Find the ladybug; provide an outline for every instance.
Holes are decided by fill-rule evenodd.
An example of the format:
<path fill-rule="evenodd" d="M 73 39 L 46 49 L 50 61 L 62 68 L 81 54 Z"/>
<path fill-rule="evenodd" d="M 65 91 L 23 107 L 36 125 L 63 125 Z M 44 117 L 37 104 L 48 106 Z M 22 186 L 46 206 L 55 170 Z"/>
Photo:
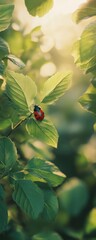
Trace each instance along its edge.
<path fill-rule="evenodd" d="M 34 108 L 34 116 L 37 121 L 42 121 L 44 118 L 44 112 L 43 111 L 39 106 L 35 105 Z"/>

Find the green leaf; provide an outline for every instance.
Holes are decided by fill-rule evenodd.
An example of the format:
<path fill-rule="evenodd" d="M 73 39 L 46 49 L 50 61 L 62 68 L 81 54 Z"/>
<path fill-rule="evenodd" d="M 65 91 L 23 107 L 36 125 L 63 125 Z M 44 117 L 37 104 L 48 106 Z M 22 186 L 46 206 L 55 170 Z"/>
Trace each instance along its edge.
<path fill-rule="evenodd" d="M 32 180 L 30 181 L 35 182 L 46 183 L 46 181 L 42 178 L 36 176 L 30 173 L 26 174 L 25 174 L 23 178 L 23 179 L 28 180 Z M 15 176 L 17 177 L 16 174 Z M 20 180 L 20 177 L 19 178 Z"/>
<path fill-rule="evenodd" d="M 80 230 L 75 230 L 77 229 L 74 230 L 73 228 L 69 227 L 64 226 L 66 227 L 64 228 L 63 229 L 64 233 L 70 237 L 75 240 L 76 238 L 76 240 L 79 239 L 77 240 L 83 239 L 83 233 L 82 229 Z"/>
<path fill-rule="evenodd" d="M 1 61 L 8 53 L 9 55 L 10 50 L 8 45 L 7 42 L 5 42 L 0 36 L 0 57 Z"/>
<path fill-rule="evenodd" d="M 71 77 L 72 77 L 71 73 L 60 73 L 58 72 L 46 81 L 42 90 L 41 95 L 40 97 L 42 102 L 44 103 L 51 104 L 64 94 L 68 89 L 70 85 Z"/>
<path fill-rule="evenodd" d="M 1 128 L 2 127 L 4 126 L 3 122 L 3 120 L 7 128 L 8 124 L 10 128 L 10 126 L 11 120 L 12 122 L 11 128 L 10 130 L 12 129 L 13 125 L 15 125 L 21 120 L 19 116 L 18 115 L 18 109 L 16 112 L 16 110 L 13 106 L 11 102 L 5 94 L 5 91 L 4 94 L 3 93 L 0 97 L 0 119 L 2 124 Z M 8 135 L 8 132 L 7 133 Z"/>
<path fill-rule="evenodd" d="M 53 4 L 53 0 L 37 0 L 39 1 L 34 0 L 30 1 L 31 0 L 25 0 L 25 4 L 27 8 L 27 9 L 31 15 L 36 16 L 36 15 L 40 16 L 40 17 L 44 15 L 52 8 Z"/>
<path fill-rule="evenodd" d="M 14 144 L 9 138 L 5 137 L 1 137 L 0 140 L 0 172 L 1 174 L 5 174 L 9 172 L 13 167 L 16 162 L 17 154 L 16 149 Z"/>
<path fill-rule="evenodd" d="M 61 209 L 63 209 L 68 212 L 71 216 L 76 216 L 83 210 L 87 203 L 88 202 L 89 194 L 86 184 L 82 181 L 78 179 L 74 178 L 72 179 L 71 179 L 61 187 L 62 188 L 58 190 L 58 194 L 59 202 Z"/>
<path fill-rule="evenodd" d="M 80 67 L 86 71 L 86 73 L 92 72 L 92 74 L 96 75 L 96 47 L 95 43 L 96 39 L 96 21 L 94 22 L 93 22 L 86 27 L 81 36 L 80 40 L 77 41 L 74 45 L 72 54 L 75 60 L 76 65 Z"/>
<path fill-rule="evenodd" d="M 54 192 L 53 191 L 46 188 L 46 189 L 43 190 L 44 196 L 44 209 L 41 215 L 42 218 L 48 221 L 49 221 L 53 220 L 56 216 L 58 212 L 58 201 L 56 196 Z"/>
<path fill-rule="evenodd" d="M 6 230 L 7 226 L 8 220 L 7 207 L 4 201 L 0 198 L 0 233 Z"/>
<path fill-rule="evenodd" d="M 48 231 L 47 231 L 46 232 L 42 232 L 37 234 L 32 237 L 33 240 L 64 240 L 59 236 L 60 235 L 54 232 Z"/>
<path fill-rule="evenodd" d="M 81 4 L 81 8 L 80 6 L 79 9 L 75 11 L 74 15 L 73 13 L 73 18 L 76 22 L 77 23 L 78 23 L 83 19 L 91 17 L 96 15 L 96 1 L 94 0 L 88 0 L 90 1 L 86 1 L 88 2 L 82 5 Z"/>
<path fill-rule="evenodd" d="M 17 180 L 15 183 L 15 191 L 13 193 L 13 198 L 14 200 L 23 211 L 27 214 L 34 219 L 36 219 L 42 211 L 44 206 L 44 198 L 43 193 L 40 189 L 36 184 L 29 180 Z"/>
<path fill-rule="evenodd" d="M 0 119 L 0 133 L 3 134 L 7 132 L 5 131 L 9 131 L 13 128 L 10 127 L 12 127 L 12 123 L 11 119 Z"/>
<path fill-rule="evenodd" d="M 39 140 L 44 142 L 45 143 L 46 143 L 51 146 L 56 148 L 57 146 L 58 138 L 58 134 L 56 129 L 53 124 L 49 121 L 44 119 L 43 121 L 37 121 L 32 118 L 31 118 L 27 121 L 26 128 L 29 134 L 35 138 L 37 138 Z"/>
<path fill-rule="evenodd" d="M 0 185 L 0 198 L 4 199 L 5 195 L 4 192 L 2 185 Z"/>
<path fill-rule="evenodd" d="M 30 112 L 30 108 L 33 102 L 34 97 L 36 96 L 37 90 L 36 86 L 33 80 L 29 77 L 19 73 L 16 73 L 12 71 L 8 71 L 7 73 L 6 80 L 6 91 L 7 95 L 11 101 L 12 101 L 14 105 L 18 110 L 19 111 L 24 113 L 25 114 Z"/>
<path fill-rule="evenodd" d="M 3 75 L 6 67 L 4 63 L 4 61 L 0 61 L 0 75 Z"/>
<path fill-rule="evenodd" d="M 28 145 L 32 150 L 33 151 L 36 153 L 36 156 L 44 159 L 48 160 L 52 159 L 52 156 L 50 152 L 47 148 L 47 145 L 46 148 L 42 148 L 42 145 L 39 149 L 37 145 L 36 147 L 32 142 L 33 141 L 28 141 L 27 143 Z"/>
<path fill-rule="evenodd" d="M 5 57 L 8 59 L 16 65 L 21 68 L 24 68 L 25 66 L 25 65 L 20 59 L 15 56 L 11 54 L 10 54 Z"/>
<path fill-rule="evenodd" d="M 34 176 L 38 177 L 42 179 L 42 178 L 48 183 L 54 187 L 59 185 L 60 184 L 64 181 L 65 175 L 61 172 L 59 170 L 53 163 L 46 161 L 42 160 L 44 159 L 37 158 L 33 158 L 33 159 L 29 161 L 25 168 L 26 170 Z"/>
<path fill-rule="evenodd" d="M 96 88 L 92 85 L 90 85 L 86 92 L 80 97 L 79 101 L 82 106 L 88 111 L 92 112 L 92 113 L 96 114 Z"/>
<path fill-rule="evenodd" d="M 96 208 L 93 208 L 90 212 L 87 219 L 85 228 L 85 232 L 88 234 L 93 231 L 96 230 Z"/>
<path fill-rule="evenodd" d="M 6 230 L 7 225 L 8 221 L 7 207 L 5 201 L 5 196 L 4 191 L 1 185 L 0 186 L 0 233 Z"/>
<path fill-rule="evenodd" d="M 10 24 L 12 16 L 13 11 L 14 9 L 14 5 L 12 4 L 7 4 L 3 5 L 0 5 L 0 31 L 5 31 L 3 30 L 7 29 Z"/>
<path fill-rule="evenodd" d="M 87 69 L 93 66 L 96 66 L 96 21 L 94 22 L 93 22 L 86 27 L 81 36 L 80 45 L 80 59 L 81 63 L 88 65 L 86 64 L 88 64 L 90 65 L 86 67 Z"/>
<path fill-rule="evenodd" d="M 82 61 L 81 59 L 80 50 L 80 41 L 82 40 L 77 40 L 79 41 L 75 42 L 74 46 L 73 44 L 73 49 L 72 54 L 74 58 L 74 61 L 78 68 L 79 66 L 80 68 L 85 70 L 86 73 L 93 72 L 91 73 L 95 75 L 96 71 L 96 56 L 93 57 L 87 60 Z"/>

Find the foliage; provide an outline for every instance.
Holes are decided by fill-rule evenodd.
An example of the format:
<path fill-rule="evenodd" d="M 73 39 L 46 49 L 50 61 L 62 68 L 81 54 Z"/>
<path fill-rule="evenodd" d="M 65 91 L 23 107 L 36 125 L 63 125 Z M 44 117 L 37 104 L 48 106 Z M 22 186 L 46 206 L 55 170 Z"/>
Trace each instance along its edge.
<path fill-rule="evenodd" d="M 10 4 L 6 5 L 8 4 L 4 5 L 0 5 L 0 31 L 5 31 L 3 30 L 7 29 L 10 24 L 10 22 L 11 20 L 14 7 L 14 5 Z"/>
<path fill-rule="evenodd" d="M 88 89 L 80 99 L 80 102 L 84 108 L 85 107 L 88 110 L 93 112 L 94 114 L 95 112 L 95 92 L 95 88 L 94 81 L 96 73 L 95 69 L 96 63 L 95 58 L 96 60 L 96 47 L 95 43 L 96 27 L 96 23 L 95 21 L 91 21 L 85 28 L 81 35 L 81 37 L 77 45 L 77 56 L 79 53 L 79 57 L 77 60 L 77 65 L 79 62 L 79 66 L 87 72 L 85 73 L 91 73 L 92 75 L 92 81 L 91 79 L 92 85 L 91 83 Z M 95 7 L 96 3 L 94 0 L 92 1 L 88 1 L 88 3 L 84 4 L 79 11 L 78 13 L 78 10 L 75 14 L 77 18 L 77 22 L 85 18 L 85 17 L 89 17 L 96 16 Z M 83 15 L 82 13 L 86 13 L 86 16 L 85 14 Z M 86 8 L 88 8 L 88 12 L 87 10 Z"/>
<path fill-rule="evenodd" d="M 0 235 L 1 239 L 11 240 L 29 240 L 33 239 L 52 240 L 59 240 L 66 239 L 70 240 L 77 239 L 96 239 L 96 226 L 95 222 L 96 214 L 96 195 L 95 191 L 96 175 L 96 165 L 94 160 L 86 158 L 82 149 L 91 146 L 89 140 L 93 133 L 93 125 L 96 121 L 96 117 L 87 111 L 81 111 L 78 106 L 78 110 L 68 107 L 67 103 L 74 93 L 72 90 L 68 91 L 71 85 L 72 74 L 71 71 L 65 72 L 58 72 L 46 80 L 40 76 L 40 67 L 47 62 L 46 54 L 43 54 L 39 47 L 41 33 L 39 28 L 34 30 L 29 34 L 25 35 L 22 28 L 15 32 L 12 25 L 16 20 L 13 16 L 14 5 L 5 0 L 0 6 L 0 97 L 0 177 L 1 181 L 0 188 L 0 211 L 1 215 L 0 222 Z M 77 23 L 87 17 L 90 21 L 83 31 L 79 40 L 75 43 L 73 53 L 75 64 L 84 72 L 83 77 L 86 81 L 86 74 L 91 73 L 91 82 L 86 92 L 80 97 L 79 102 L 85 109 L 90 111 L 95 114 L 96 84 L 95 76 L 96 74 L 96 48 L 95 44 L 96 36 L 96 23 L 90 18 L 96 15 L 95 8 L 96 4 L 95 0 L 89 1 L 83 5 L 72 15 Z M 30 4 L 30 0 L 25 0 L 25 4 L 29 13 L 33 16 L 42 16 L 50 10 L 53 4 L 51 0 L 35 0 Z M 45 118 L 41 121 L 37 121 L 34 116 L 34 105 L 39 105 L 45 111 Z M 52 163 L 52 158 L 54 152 L 55 158 L 54 163 Z M 34 33 L 37 34 L 35 42 L 33 38 Z M 57 125 L 58 131 L 54 125 L 53 122 Z M 59 118 L 63 115 L 63 121 Z M 50 118 L 46 118 L 50 113 Z"/>
<path fill-rule="evenodd" d="M 80 8 L 76 10 L 77 11 L 73 14 L 73 18 L 76 22 L 77 23 L 78 23 L 82 20 L 96 15 L 96 8 L 95 10 L 96 6 L 96 2 L 93 0 L 88 0 L 87 2 L 82 5 L 81 6 Z"/>
<path fill-rule="evenodd" d="M 30 5 L 30 0 L 25 0 L 25 3 L 28 10 L 30 14 L 33 14 L 31 15 L 36 16 L 37 15 L 41 17 L 42 16 L 45 14 L 52 8 L 53 4 L 53 0 L 39 0 L 37 1 L 33 0 Z"/>
<path fill-rule="evenodd" d="M 59 189 L 58 196 L 59 194 L 59 202 L 61 206 L 61 208 L 67 210 L 67 211 L 70 215 L 75 216 L 79 214 L 86 205 L 88 201 L 88 190 L 86 185 L 81 181 L 77 179 L 70 179 L 70 181 L 64 184 L 63 188 Z M 78 200 L 81 198 L 81 201 Z"/>
<path fill-rule="evenodd" d="M 22 129 L 21 137 L 24 133 L 24 143 L 30 140 L 33 142 L 36 138 L 53 147 L 57 147 L 58 139 L 58 134 L 56 128 L 50 120 L 45 119 L 42 121 L 37 121 L 34 117 L 34 105 L 44 103 L 56 101 L 68 88 L 71 78 L 71 76 L 66 77 L 66 73 L 58 73 L 54 75 L 52 80 L 51 78 L 47 80 L 49 83 L 45 82 L 43 86 L 42 94 L 40 96 L 34 78 L 33 79 L 29 76 L 25 74 L 23 70 L 12 71 L 10 66 L 8 64 L 8 60 L 21 69 L 26 67 L 21 59 L 11 53 L 8 43 L 0 36 L 0 72 L 1 76 L 0 97 L 2 105 L 0 113 L 1 114 L 0 119 L 1 124 L 0 129 L 0 177 L 4 183 L 4 179 L 11 185 L 7 187 L 12 189 L 12 198 L 16 203 L 27 215 L 33 219 L 37 219 L 39 217 L 44 218 L 48 221 L 52 220 L 56 215 L 58 211 L 58 201 L 56 196 L 51 187 L 56 187 L 64 181 L 65 175 L 59 171 L 59 170 L 55 165 L 50 163 L 45 159 L 36 157 L 32 159 L 27 163 L 20 153 L 20 148 L 19 144 L 20 138 L 16 137 L 15 132 L 19 133 L 18 129 Z M 14 5 L 8 4 L 0 5 L 0 32 L 4 31 L 8 27 L 11 22 Z M 0 227 L 0 232 L 8 229 L 7 222 L 7 208 L 5 202 L 3 186 L 1 184 L 0 189 L 1 194 L 0 199 L 1 204 L 0 210 L 1 214 Z M 34 6 L 29 9 L 29 2 L 25 1 L 30 13 L 31 10 L 33 15 L 39 14 L 40 16 L 46 12 L 52 5 L 51 1 L 45 3 L 44 1 L 33 2 Z M 45 91 L 46 87 L 47 83 L 47 92 Z M 50 87 L 50 83 L 52 83 L 52 87 Z M 58 240 L 60 238 L 56 235 Z M 54 236 L 53 232 L 51 236 Z"/>

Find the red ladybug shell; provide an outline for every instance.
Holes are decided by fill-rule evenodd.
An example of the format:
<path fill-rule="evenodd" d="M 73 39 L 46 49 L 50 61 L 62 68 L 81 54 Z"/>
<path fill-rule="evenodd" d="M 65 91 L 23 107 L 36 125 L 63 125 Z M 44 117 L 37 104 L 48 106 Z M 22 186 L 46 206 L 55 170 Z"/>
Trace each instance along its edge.
<path fill-rule="evenodd" d="M 34 107 L 34 116 L 37 121 L 42 121 L 44 118 L 44 113 L 42 109 L 36 105 Z"/>

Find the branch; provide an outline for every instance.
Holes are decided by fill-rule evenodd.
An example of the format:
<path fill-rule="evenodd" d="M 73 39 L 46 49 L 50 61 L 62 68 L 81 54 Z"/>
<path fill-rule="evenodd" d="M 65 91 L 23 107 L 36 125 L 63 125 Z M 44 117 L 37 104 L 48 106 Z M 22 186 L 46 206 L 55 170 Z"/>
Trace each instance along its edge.
<path fill-rule="evenodd" d="M 26 119 L 31 117 L 32 113 L 26 118 L 26 117 L 18 122 L 11 130 L 8 134 L 7 137 L 9 137 L 13 131 L 21 125 Z"/>

